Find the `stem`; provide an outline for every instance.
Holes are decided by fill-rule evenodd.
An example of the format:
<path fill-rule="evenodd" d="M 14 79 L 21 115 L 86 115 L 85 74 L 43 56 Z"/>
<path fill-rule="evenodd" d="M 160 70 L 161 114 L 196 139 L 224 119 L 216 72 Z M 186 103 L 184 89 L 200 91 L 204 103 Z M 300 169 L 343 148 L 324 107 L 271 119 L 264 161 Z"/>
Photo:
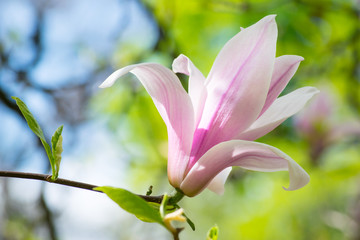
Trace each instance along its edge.
<path fill-rule="evenodd" d="M 173 235 L 173 239 L 176 240 L 181 240 L 179 238 L 179 234 L 177 233 L 172 233 Z"/>
<path fill-rule="evenodd" d="M 99 186 L 95 185 L 79 182 L 61 178 L 58 178 L 54 180 L 52 180 L 52 175 L 33 173 L 20 172 L 10 171 L 0 171 L 0 177 L 4 177 L 21 178 L 27 179 L 38 180 L 67 186 L 72 187 L 79 188 L 96 192 L 102 193 L 101 191 L 95 190 L 93 189 Z M 163 195 L 159 196 L 155 196 L 137 195 L 142 198 L 146 201 L 148 202 L 161 203 L 163 198 Z M 178 195 L 176 193 L 173 197 L 177 196 L 176 199 L 178 199 Z"/>
<path fill-rule="evenodd" d="M 170 205 L 175 205 L 184 197 L 184 193 L 178 188 L 177 189 L 176 187 L 175 192 L 173 192 L 170 196 L 168 201 Z"/>

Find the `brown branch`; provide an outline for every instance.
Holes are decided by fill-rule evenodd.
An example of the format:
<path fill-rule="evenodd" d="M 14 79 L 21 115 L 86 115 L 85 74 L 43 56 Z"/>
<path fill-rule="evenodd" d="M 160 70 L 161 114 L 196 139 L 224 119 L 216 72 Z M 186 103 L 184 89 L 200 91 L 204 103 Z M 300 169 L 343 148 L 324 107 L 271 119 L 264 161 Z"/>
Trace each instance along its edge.
<path fill-rule="evenodd" d="M 70 180 L 61 178 L 57 178 L 56 180 L 52 180 L 50 175 L 34 173 L 19 172 L 11 171 L 0 171 L 0 177 L 4 177 L 19 178 L 35 180 L 46 181 L 46 182 L 58 184 L 67 186 L 72 187 L 84 189 L 101 193 L 103 192 L 93 189 L 98 187 L 99 186 Z M 140 197 L 144 199 L 145 201 L 150 202 L 158 203 L 160 204 L 162 202 L 163 196 L 155 196 L 137 195 Z"/>

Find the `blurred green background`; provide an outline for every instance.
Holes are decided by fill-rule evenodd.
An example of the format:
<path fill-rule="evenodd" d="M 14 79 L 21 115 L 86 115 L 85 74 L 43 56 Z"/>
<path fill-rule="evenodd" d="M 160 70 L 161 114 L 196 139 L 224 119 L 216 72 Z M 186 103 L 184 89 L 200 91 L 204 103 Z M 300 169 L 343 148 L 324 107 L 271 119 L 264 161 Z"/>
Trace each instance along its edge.
<path fill-rule="evenodd" d="M 24 99 L 50 133 L 58 123 L 64 124 L 64 158 L 60 176 L 101 185 L 109 184 L 126 188 L 137 193 L 145 193 L 149 185 L 154 185 L 154 194 L 171 191 L 166 174 L 167 138 L 165 126 L 147 93 L 135 78 L 129 75 L 109 89 L 96 88 L 111 72 L 120 67 L 139 62 L 158 62 L 170 67 L 173 59 L 183 52 L 206 75 L 222 46 L 243 27 L 250 26 L 268 14 L 275 14 L 279 31 L 276 56 L 287 54 L 301 55 L 305 59 L 284 92 L 284 94 L 303 86 L 316 86 L 322 93 L 308 105 L 308 110 L 289 120 L 258 141 L 278 147 L 301 165 L 310 175 L 312 181 L 304 188 L 290 193 L 281 188 L 288 185 L 288 172 L 260 173 L 234 168 L 225 187 L 225 195 L 218 196 L 207 190 L 194 198 L 186 198 L 179 203 L 198 228 L 194 232 L 187 226 L 180 239 L 205 239 L 207 230 L 217 223 L 220 229 L 220 239 L 335 239 L 360 239 L 360 2 L 356 0 L 222 0 L 199 0 L 87 1 L 17 1 L 20 5 L 3 12 L 0 25 L 6 26 L 19 16 L 26 17 L 19 9 L 32 9 L 31 28 L 9 27 L 1 31 L 0 100 L 1 128 L 0 168 L 4 170 L 26 170 L 46 173 L 45 156 L 37 148 L 36 139 L 25 129 L 25 125 L 10 99 L 12 94 Z M 87 204 L 88 211 L 82 212 L 71 211 L 67 218 L 59 216 L 70 204 L 62 207 L 47 193 L 56 194 L 55 187 L 41 185 L 32 200 L 25 200 L 27 195 L 15 195 L 17 184 L 1 179 L 0 239 L 75 239 L 72 234 L 76 233 L 76 239 L 171 239 L 159 226 L 135 221 L 132 216 L 117 217 L 106 215 L 111 221 L 108 225 L 92 223 L 78 228 L 76 224 L 68 226 L 64 219 L 71 219 L 71 214 L 90 214 L 92 219 L 99 215 L 92 210 L 103 206 Z M 45 214 L 36 217 L 25 209 L 32 206 Z M 61 14 L 73 12 L 71 21 L 61 20 Z M 109 213 L 126 215 L 111 204 Z M 14 5 L 14 1 L 3 1 L 0 5 Z M 179 75 L 185 86 L 188 78 Z M 96 235 L 88 237 L 90 231 L 96 231 Z M 67 59 L 81 59 L 74 63 Z M 85 197 L 87 202 L 94 194 Z M 9 127 L 20 130 L 8 131 Z M 15 205 L 14 198 L 22 207 Z"/>

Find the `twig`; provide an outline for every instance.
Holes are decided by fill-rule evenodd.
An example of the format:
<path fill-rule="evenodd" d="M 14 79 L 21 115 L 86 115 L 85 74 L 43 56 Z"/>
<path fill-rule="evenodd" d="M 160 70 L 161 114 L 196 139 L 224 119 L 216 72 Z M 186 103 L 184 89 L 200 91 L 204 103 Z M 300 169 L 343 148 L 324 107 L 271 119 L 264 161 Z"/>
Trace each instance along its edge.
<path fill-rule="evenodd" d="M 101 193 L 103 192 L 93 189 L 99 186 L 95 185 L 79 182 L 61 178 L 57 178 L 56 180 L 51 180 L 51 175 L 34 173 L 19 172 L 13 171 L 0 171 L 0 177 L 4 177 L 19 178 L 37 180 L 63 185 L 71 187 L 79 188 L 83 189 L 97 192 Z M 137 195 L 142 198 L 146 201 L 148 202 L 161 203 L 163 198 L 163 195 L 159 196 L 155 196 Z"/>
<path fill-rule="evenodd" d="M 173 234 L 173 236 L 174 240 L 180 240 L 179 236 L 180 232 L 184 229 L 182 228 L 176 228 L 176 232 L 171 233 Z"/>

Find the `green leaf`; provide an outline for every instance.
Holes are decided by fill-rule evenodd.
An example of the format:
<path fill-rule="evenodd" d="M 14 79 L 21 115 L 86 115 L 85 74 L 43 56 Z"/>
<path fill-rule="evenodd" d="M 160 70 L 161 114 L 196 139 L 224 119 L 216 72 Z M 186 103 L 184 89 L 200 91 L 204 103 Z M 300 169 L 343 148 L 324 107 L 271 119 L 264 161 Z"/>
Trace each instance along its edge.
<path fill-rule="evenodd" d="M 27 122 L 30 129 L 39 137 L 48 157 L 51 165 L 53 169 L 54 161 L 50 146 L 46 141 L 45 137 L 42 130 L 40 126 L 26 105 L 22 100 L 18 98 L 13 96 L 12 98 L 16 101 L 16 103 L 25 119 Z"/>
<path fill-rule="evenodd" d="M 52 168 L 52 172 L 54 173 L 54 161 L 53 156 L 52 154 L 50 145 L 46 142 L 47 141 L 40 138 L 42 144 L 45 150 L 49 160 L 50 164 Z"/>
<path fill-rule="evenodd" d="M 217 240 L 218 238 L 219 229 L 218 226 L 215 225 L 215 226 L 210 229 L 207 234 L 207 240 Z"/>
<path fill-rule="evenodd" d="M 53 172 L 53 175 L 55 179 L 58 177 L 58 173 L 60 168 L 61 156 L 62 150 L 63 152 L 62 143 L 62 139 L 63 141 L 62 135 L 63 125 L 61 125 L 55 132 L 51 139 L 52 147 L 52 154 L 55 166 L 55 172 Z"/>
<path fill-rule="evenodd" d="M 46 142 L 43 132 L 36 120 L 26 105 L 22 100 L 18 98 L 13 96 L 12 98 L 16 101 L 16 103 L 20 110 L 27 122 L 30 129 L 42 140 Z"/>
<path fill-rule="evenodd" d="M 164 226 L 162 219 L 158 210 L 153 207 L 147 202 L 140 197 L 124 189 L 104 186 L 105 187 L 98 187 L 94 189 L 103 192 L 111 199 L 118 204 L 121 208 L 130 213 L 135 215 L 139 219 L 145 222 L 156 222 Z"/>
<path fill-rule="evenodd" d="M 58 174 L 61 157 L 62 147 L 62 139 L 61 134 L 63 126 L 60 126 L 56 131 L 53 137 L 52 142 L 53 145 L 52 149 L 48 143 L 47 143 L 43 132 L 40 126 L 33 115 L 28 108 L 24 102 L 20 98 L 12 96 L 13 100 L 14 99 L 22 114 L 27 122 L 30 129 L 39 137 L 42 144 L 45 150 L 51 166 L 52 170 L 52 180 L 56 179 Z"/>
<path fill-rule="evenodd" d="M 186 221 L 193 231 L 195 231 L 195 224 L 188 218 L 186 214 L 182 214 L 185 216 L 186 220 Z"/>

